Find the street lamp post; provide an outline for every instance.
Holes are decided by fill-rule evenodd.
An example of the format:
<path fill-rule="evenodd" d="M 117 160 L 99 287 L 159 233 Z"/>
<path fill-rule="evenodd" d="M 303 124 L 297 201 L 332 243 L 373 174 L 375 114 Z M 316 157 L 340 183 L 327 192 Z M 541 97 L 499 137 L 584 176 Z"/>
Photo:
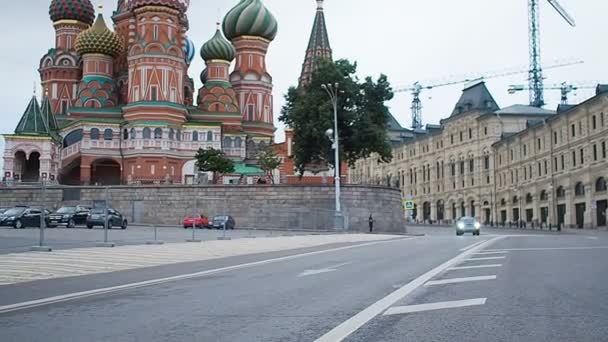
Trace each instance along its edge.
<path fill-rule="evenodd" d="M 332 146 L 334 150 L 334 170 L 335 178 L 334 176 L 335 194 L 335 229 L 345 229 L 342 217 L 340 197 L 340 186 L 341 182 L 340 171 L 339 144 L 338 119 L 337 111 L 338 103 L 338 94 L 339 82 L 334 84 L 323 84 L 322 87 L 328 94 L 332 103 L 334 111 L 334 129 L 329 129 L 325 132 L 332 143 Z"/>

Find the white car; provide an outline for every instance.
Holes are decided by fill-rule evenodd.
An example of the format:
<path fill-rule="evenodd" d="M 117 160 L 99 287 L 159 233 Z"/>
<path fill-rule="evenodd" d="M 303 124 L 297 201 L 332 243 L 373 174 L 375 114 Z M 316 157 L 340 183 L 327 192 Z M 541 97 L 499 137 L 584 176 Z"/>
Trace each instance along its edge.
<path fill-rule="evenodd" d="M 463 217 L 456 221 L 456 236 L 460 236 L 468 232 L 472 233 L 474 235 L 480 235 L 480 231 L 481 225 L 475 218 L 471 217 Z"/>

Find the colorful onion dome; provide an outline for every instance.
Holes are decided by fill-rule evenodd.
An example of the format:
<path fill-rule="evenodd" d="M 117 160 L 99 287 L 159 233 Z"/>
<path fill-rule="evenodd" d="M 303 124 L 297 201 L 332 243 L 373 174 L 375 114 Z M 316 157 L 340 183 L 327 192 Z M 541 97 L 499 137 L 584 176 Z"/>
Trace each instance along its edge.
<path fill-rule="evenodd" d="M 123 50 L 123 41 L 117 34 L 109 30 L 102 15 L 99 14 L 94 24 L 88 29 L 80 33 L 77 37 L 75 47 L 77 52 L 81 55 L 89 53 L 97 53 L 107 55 L 114 57 L 118 56 Z"/>
<path fill-rule="evenodd" d="M 264 38 L 271 41 L 275 38 L 278 30 L 278 24 L 275 18 L 264 5 L 261 0 L 241 0 L 237 5 L 228 12 L 223 22 L 223 30 L 226 37 L 230 40 L 240 36 L 255 36 Z"/>
<path fill-rule="evenodd" d="M 205 61 L 214 60 L 214 59 L 219 60 L 232 61 L 235 57 L 236 51 L 232 44 L 224 38 L 221 32 L 218 28 L 214 36 L 202 46 L 201 51 L 201 56 Z"/>
<path fill-rule="evenodd" d="M 190 0 L 125 0 L 128 2 L 129 8 L 134 9 L 139 7 L 151 5 L 156 6 L 167 6 L 185 13 L 189 6 Z"/>
<path fill-rule="evenodd" d="M 76 20 L 91 25 L 95 19 L 95 12 L 93 6 L 89 0 L 52 0 L 49 9 L 50 18 L 54 22 L 62 20 Z"/>
<path fill-rule="evenodd" d="M 203 84 L 207 82 L 208 78 L 208 70 L 206 67 L 202 72 L 200 76 L 200 79 Z"/>
<path fill-rule="evenodd" d="M 196 53 L 196 49 L 194 44 L 192 40 L 188 37 L 186 37 L 184 45 L 184 51 L 186 63 L 190 65 L 194 58 Z"/>

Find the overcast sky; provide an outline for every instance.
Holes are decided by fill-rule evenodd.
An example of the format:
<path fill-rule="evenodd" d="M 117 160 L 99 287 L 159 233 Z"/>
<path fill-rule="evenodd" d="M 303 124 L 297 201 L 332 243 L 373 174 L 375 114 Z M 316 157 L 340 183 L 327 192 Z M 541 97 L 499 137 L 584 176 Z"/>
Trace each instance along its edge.
<path fill-rule="evenodd" d="M 358 62 L 360 76 L 386 74 L 395 87 L 408 85 L 418 80 L 449 79 L 454 75 L 519 67 L 526 70 L 528 62 L 528 27 L 527 0 L 325 0 L 325 9 L 329 35 L 335 58 L 347 58 Z M 0 122 L 0 132 L 9 133 L 13 131 L 31 96 L 33 81 L 40 82 L 37 70 L 40 58 L 54 43 L 54 31 L 48 15 L 49 0 L 24 0 L 11 2 L 11 6 L 0 13 L 0 30 L 4 47 L 0 51 L 1 70 L 0 99 L 3 118 Z M 546 83 L 579 82 L 592 84 L 598 81 L 608 82 L 608 72 L 605 61 L 608 50 L 604 23 L 608 7 L 608 1 L 590 0 L 561 0 L 562 4 L 577 21 L 576 29 L 568 26 L 546 1 L 540 0 L 543 61 L 546 65 L 558 59 L 582 59 L 585 64 L 546 71 Z M 275 118 L 278 118 L 286 89 L 297 82 L 316 10 L 316 0 L 264 0 L 279 22 L 279 33 L 269 49 L 268 68 L 274 78 Z M 188 14 L 191 25 L 189 34 L 198 48 L 214 34 L 218 13 L 223 16 L 238 0 L 192 0 Z M 463 88 L 458 85 L 423 92 L 423 123 L 435 123 L 449 115 Z M 508 84 L 526 84 L 527 73 L 486 81 L 500 107 L 528 102 L 528 93 L 508 95 Z M 389 104 L 394 115 L 405 127 L 410 125 L 410 93 L 400 93 Z M 203 62 L 198 55 L 189 72 L 200 88 L 199 75 L 203 68 Z M 117 0 L 97 0 L 94 4 L 103 4 L 107 22 L 116 5 Z M 559 91 L 546 91 L 547 108 L 554 109 L 559 101 Z M 570 100 L 577 103 L 592 95 L 592 90 L 579 90 Z M 281 130 L 277 135 L 278 142 L 284 138 Z"/>

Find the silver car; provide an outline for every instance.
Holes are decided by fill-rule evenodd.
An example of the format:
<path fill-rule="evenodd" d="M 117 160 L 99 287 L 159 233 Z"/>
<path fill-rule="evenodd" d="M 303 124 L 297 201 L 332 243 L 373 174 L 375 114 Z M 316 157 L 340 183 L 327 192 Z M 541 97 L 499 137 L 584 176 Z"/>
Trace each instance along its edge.
<path fill-rule="evenodd" d="M 456 233 L 458 237 L 468 232 L 472 233 L 474 235 L 480 235 L 480 231 L 481 225 L 475 218 L 471 217 L 463 217 L 458 219 L 456 223 Z"/>

